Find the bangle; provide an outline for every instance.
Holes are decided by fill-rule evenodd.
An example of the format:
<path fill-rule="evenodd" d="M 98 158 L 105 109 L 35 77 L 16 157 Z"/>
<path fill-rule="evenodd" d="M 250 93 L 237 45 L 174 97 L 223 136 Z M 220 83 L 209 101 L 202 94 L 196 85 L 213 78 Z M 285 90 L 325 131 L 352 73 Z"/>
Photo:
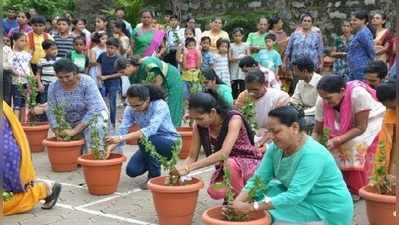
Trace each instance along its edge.
<path fill-rule="evenodd" d="M 185 168 L 184 168 L 187 173 L 191 172 L 190 171 L 189 166 L 187 165 L 185 165 Z"/>
<path fill-rule="evenodd" d="M 121 135 L 119 136 L 120 142 L 124 141 L 124 139 L 123 135 Z"/>

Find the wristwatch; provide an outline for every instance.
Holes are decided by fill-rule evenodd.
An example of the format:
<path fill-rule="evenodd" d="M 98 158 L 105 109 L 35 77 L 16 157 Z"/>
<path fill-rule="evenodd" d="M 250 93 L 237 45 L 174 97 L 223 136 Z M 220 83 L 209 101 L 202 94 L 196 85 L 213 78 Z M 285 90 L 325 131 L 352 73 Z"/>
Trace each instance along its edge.
<path fill-rule="evenodd" d="M 259 203 L 255 201 L 253 204 L 253 209 L 254 207 L 255 211 L 258 211 L 260 207 L 260 204 Z"/>
<path fill-rule="evenodd" d="M 269 204 L 271 202 L 271 198 L 267 196 L 265 196 L 263 200 L 259 201 L 255 201 L 253 204 L 253 207 L 256 211 L 259 210 L 260 206 L 260 204 L 264 202 L 264 203 Z"/>

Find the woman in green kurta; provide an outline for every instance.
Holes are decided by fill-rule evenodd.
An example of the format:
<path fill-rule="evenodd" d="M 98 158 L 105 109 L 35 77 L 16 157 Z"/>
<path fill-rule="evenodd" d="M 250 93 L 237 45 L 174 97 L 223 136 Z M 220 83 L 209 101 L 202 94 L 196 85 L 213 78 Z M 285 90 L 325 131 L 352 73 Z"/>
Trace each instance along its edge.
<path fill-rule="evenodd" d="M 211 89 L 215 91 L 219 96 L 220 98 L 224 100 L 227 105 L 232 106 L 234 101 L 233 98 L 232 93 L 232 89 L 221 80 L 213 69 L 211 69 L 207 70 L 201 71 L 204 77 L 204 84 L 205 88 Z"/>
<path fill-rule="evenodd" d="M 132 58 L 127 59 L 123 58 L 118 59 L 115 63 L 116 70 L 129 77 L 131 84 L 136 83 L 152 83 L 161 86 L 167 94 L 167 100 L 173 123 L 175 127 L 180 127 L 183 115 L 183 82 L 177 68 L 170 64 L 164 62 L 158 58 L 153 56 L 151 57 L 146 57 L 142 59 Z"/>
<path fill-rule="evenodd" d="M 254 210 L 267 210 L 272 216 L 274 224 L 301 224 L 348 225 L 352 223 L 353 209 L 353 202 L 340 171 L 328 150 L 309 136 L 303 131 L 304 121 L 296 110 L 291 106 L 284 106 L 270 111 L 267 124 L 274 143 L 270 145 L 259 167 L 253 177 L 249 179 L 244 189 L 234 201 L 233 206 L 236 211 L 247 213 Z M 254 204 L 249 204 L 248 193 L 255 184 L 255 177 L 260 178 L 267 186 L 267 193 L 257 193 L 259 198 Z"/>

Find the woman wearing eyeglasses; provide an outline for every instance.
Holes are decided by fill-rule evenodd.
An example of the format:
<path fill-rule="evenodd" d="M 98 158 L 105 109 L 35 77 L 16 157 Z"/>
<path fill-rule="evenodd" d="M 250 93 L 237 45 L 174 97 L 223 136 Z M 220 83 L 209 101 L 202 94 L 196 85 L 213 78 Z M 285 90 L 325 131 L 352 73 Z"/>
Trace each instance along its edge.
<path fill-rule="evenodd" d="M 125 109 L 122 122 L 117 132 L 118 136 L 107 137 L 108 151 L 113 151 L 118 145 L 123 144 L 126 140 L 146 138 L 152 143 L 160 154 L 166 157 L 170 158 L 173 145 L 180 137 L 173 124 L 168 105 L 165 100 L 163 91 L 157 86 L 151 85 L 133 84 L 127 91 L 127 97 L 128 105 Z M 145 151 L 143 145 L 139 143 L 139 150 L 132 156 L 127 165 L 126 170 L 127 175 L 131 177 L 136 177 L 141 175 L 148 171 L 148 179 L 160 176 L 161 170 L 159 161 L 152 157 Z M 135 132 L 128 133 L 128 129 L 136 122 L 141 129 Z M 141 185 L 141 189 L 147 189 L 146 182 Z"/>

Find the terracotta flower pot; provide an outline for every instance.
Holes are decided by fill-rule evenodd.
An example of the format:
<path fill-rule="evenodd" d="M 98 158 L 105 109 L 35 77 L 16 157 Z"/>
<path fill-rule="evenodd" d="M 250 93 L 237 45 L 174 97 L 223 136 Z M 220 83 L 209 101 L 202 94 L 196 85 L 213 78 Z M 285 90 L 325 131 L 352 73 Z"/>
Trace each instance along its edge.
<path fill-rule="evenodd" d="M 180 152 L 179 157 L 181 159 L 185 159 L 187 158 L 189 154 L 190 148 L 192 141 L 192 135 L 193 137 L 192 128 L 190 127 L 179 127 L 181 128 L 177 128 L 177 130 L 181 136 L 182 138 L 182 148 Z"/>
<path fill-rule="evenodd" d="M 79 140 L 75 141 L 57 141 L 55 137 L 53 138 L 43 140 L 43 145 L 47 147 L 48 155 L 51 165 L 53 171 L 58 172 L 66 172 L 75 170 L 77 167 L 77 162 L 78 158 L 81 154 L 81 150 L 84 143 L 84 139 Z"/>
<path fill-rule="evenodd" d="M 36 152 L 43 152 L 44 150 L 44 146 L 42 145 L 42 141 L 47 138 L 48 134 L 49 127 L 48 123 L 41 123 L 31 126 L 30 125 L 26 123 L 22 125 L 24 131 L 27 137 L 31 151 L 31 152 L 35 153 Z"/>
<path fill-rule="evenodd" d="M 237 222 L 227 221 L 223 220 L 222 210 L 222 206 L 218 206 L 207 209 L 202 216 L 202 220 L 205 225 L 267 225 L 271 224 L 271 218 L 269 214 L 264 211 L 253 212 L 249 214 L 248 219 L 247 221 L 243 221 Z"/>
<path fill-rule="evenodd" d="M 148 189 L 152 192 L 154 204 L 156 209 L 160 225 L 188 225 L 192 224 L 193 213 L 194 213 L 196 207 L 198 194 L 199 190 L 205 185 L 201 180 L 197 178 L 193 178 L 192 182 L 189 184 L 181 186 L 168 186 L 164 184 L 165 180 L 165 175 L 160 177 L 152 178 L 148 183 Z"/>
<path fill-rule="evenodd" d="M 375 188 L 371 186 L 365 186 L 359 190 L 359 195 L 366 200 L 366 204 L 367 214 L 370 225 L 398 225 L 399 218 L 394 216 L 394 212 L 396 207 L 396 196 L 378 194 Z"/>
<path fill-rule="evenodd" d="M 111 153 L 110 157 L 105 160 L 95 160 L 92 154 L 83 155 L 78 158 L 78 162 L 83 168 L 84 175 L 88 188 L 90 194 L 97 195 L 106 195 L 114 193 L 117 189 L 119 183 L 122 163 L 126 160 L 126 156 L 119 154 Z"/>
<path fill-rule="evenodd" d="M 137 124 L 135 124 L 129 128 L 129 133 L 134 132 L 140 130 L 140 126 Z M 130 140 L 126 141 L 126 144 L 133 145 L 138 145 L 138 140 L 136 139 L 132 140 Z"/>

